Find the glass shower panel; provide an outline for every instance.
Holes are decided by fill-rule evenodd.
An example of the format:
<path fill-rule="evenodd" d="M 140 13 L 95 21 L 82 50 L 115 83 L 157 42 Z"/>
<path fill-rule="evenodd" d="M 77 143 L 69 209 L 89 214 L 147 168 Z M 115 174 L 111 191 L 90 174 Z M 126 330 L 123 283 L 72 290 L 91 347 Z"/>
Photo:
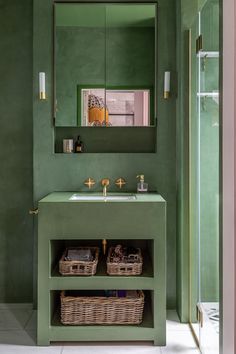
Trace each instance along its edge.
<path fill-rule="evenodd" d="M 198 116 L 199 134 L 198 141 L 199 147 L 198 174 L 199 178 L 198 183 L 199 225 L 199 289 L 199 307 L 201 315 L 200 332 L 200 346 L 203 353 L 219 353 L 219 4 L 217 0 L 208 0 L 199 15 L 199 33 L 202 37 L 202 47 L 198 54 Z"/>
<path fill-rule="evenodd" d="M 219 104 L 211 97 L 201 98 L 200 145 L 200 154 L 201 158 L 200 165 L 200 226 L 199 224 L 200 236 L 199 244 L 200 250 L 200 264 L 199 285 L 200 291 L 199 306 L 202 313 L 202 322 L 200 328 L 200 342 L 203 353 L 218 353 L 219 347 L 219 253 L 219 156 Z"/>
<path fill-rule="evenodd" d="M 190 102 L 189 136 L 190 146 L 189 152 L 190 164 L 190 170 L 189 175 L 190 181 L 189 185 L 190 203 L 190 256 L 191 254 L 190 263 L 190 306 L 190 323 L 194 334 L 199 344 L 200 338 L 200 331 L 197 308 L 200 299 L 199 286 L 199 269 L 200 265 L 199 248 L 199 229 L 198 194 L 198 175 L 198 168 L 197 161 L 199 160 L 198 153 L 199 155 L 198 146 L 199 129 L 198 122 L 198 105 L 197 98 L 198 76 L 198 62 L 196 54 L 196 39 L 198 36 L 198 17 L 192 27 L 189 33 L 189 60 L 190 94 L 189 98 Z"/>
<path fill-rule="evenodd" d="M 219 348 L 219 166 L 219 36 L 219 0 L 208 0 L 198 15 L 196 22 L 191 29 L 190 44 L 190 119 L 190 223 L 190 314 L 191 326 L 203 354 L 219 354 Z"/>

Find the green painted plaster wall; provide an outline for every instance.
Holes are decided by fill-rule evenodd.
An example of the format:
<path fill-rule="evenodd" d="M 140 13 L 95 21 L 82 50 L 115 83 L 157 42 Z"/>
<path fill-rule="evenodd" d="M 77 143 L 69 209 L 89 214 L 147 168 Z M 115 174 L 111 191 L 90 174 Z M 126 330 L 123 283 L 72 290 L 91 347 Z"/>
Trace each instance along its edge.
<path fill-rule="evenodd" d="M 0 0 L 0 79 L 0 159 L 1 163 L 0 174 L 0 267 L 0 302 L 32 302 L 33 258 L 33 220 L 28 212 L 33 203 L 32 170 L 32 91 L 32 0 L 27 0 Z"/>
<path fill-rule="evenodd" d="M 95 28 L 81 27 L 58 27 L 56 31 L 56 91 L 57 103 L 56 126 L 77 126 L 77 85 L 124 86 L 151 87 L 155 87 L 155 31 L 153 27 L 133 27 L 111 28 L 106 29 L 101 27 Z"/>
<path fill-rule="evenodd" d="M 1 251 L 0 262 L 2 271 L 0 277 L 0 301 L 19 302 L 32 300 L 32 279 L 35 274 L 37 242 L 36 232 L 32 236 L 33 221 L 28 212 L 32 202 L 32 176 L 34 184 L 34 203 L 37 207 L 37 201 L 46 194 L 56 190 L 84 190 L 83 182 L 88 176 L 92 176 L 99 182 L 102 177 L 109 176 L 113 182 L 116 177 L 123 176 L 128 180 L 127 189 L 131 190 L 136 188 L 136 173 L 144 172 L 152 190 L 157 189 L 168 202 L 167 248 L 167 292 L 168 306 L 174 309 L 176 302 L 176 222 L 175 137 L 175 96 L 176 90 L 173 85 L 172 98 L 166 102 L 162 97 L 163 85 L 163 72 L 168 69 L 175 73 L 175 0 L 163 0 L 159 1 L 158 49 L 161 54 L 158 59 L 158 107 L 157 152 L 148 154 L 87 154 L 70 157 L 54 153 L 54 145 L 52 121 L 53 78 L 52 73 L 52 2 L 34 0 L 34 38 L 33 99 L 34 121 L 33 135 L 34 143 L 32 148 L 32 4 L 30 0 L 13 1 L 0 0 L 1 32 L 1 52 L 5 54 L 1 59 L 1 77 L 0 86 L 3 93 L 0 98 L 1 126 L 1 194 L 0 209 L 1 213 L 0 234 Z M 38 71 L 46 71 L 47 101 L 38 101 Z M 32 175 L 32 149 L 34 158 Z M 97 182 L 96 189 L 100 191 L 101 187 Z M 113 183 L 110 190 L 116 190 Z M 34 245 L 34 265 L 32 250 Z M 11 263 L 7 257 L 11 253 Z M 36 277 L 33 288 L 36 289 Z M 35 221 L 35 232 L 38 225 Z"/>
<path fill-rule="evenodd" d="M 33 163 L 34 173 L 34 205 L 43 195 L 56 190 L 77 190 L 84 189 L 83 180 L 91 175 L 98 182 L 106 175 L 113 180 L 120 175 L 128 179 L 127 189 L 131 190 L 136 188 L 136 173 L 144 172 L 152 190 L 157 189 L 168 202 L 167 248 L 167 292 L 168 306 L 174 308 L 176 303 L 176 222 L 175 137 L 175 100 L 176 86 L 172 87 L 172 98 L 166 102 L 162 97 L 163 85 L 163 71 L 170 70 L 174 73 L 176 69 L 175 54 L 175 0 L 160 0 L 158 7 L 158 49 L 161 54 L 158 59 L 158 107 L 157 152 L 148 154 L 86 154 L 70 158 L 64 155 L 53 153 L 54 147 L 52 116 L 53 79 L 52 74 L 52 2 L 34 0 L 34 63 L 33 76 L 34 80 L 33 93 L 34 123 L 34 159 Z M 2 91 L 6 94 L 1 96 L 1 113 L 2 137 L 1 160 L 3 165 L 1 199 L 1 267 L 3 271 L 0 278 L 1 290 L 1 301 L 32 301 L 32 279 L 37 261 L 36 257 L 37 241 L 36 234 L 32 238 L 32 217 L 28 217 L 28 210 L 31 206 L 32 196 L 32 125 L 31 92 L 32 48 L 32 2 L 27 0 L 9 2 L 1 0 L 0 4 L 1 12 L 1 45 L 6 56 L 1 58 L 1 81 Z M 38 71 L 46 71 L 48 101 L 38 101 Z M 10 249 L 13 254 L 14 261 L 9 269 L 7 255 Z M 33 243 L 35 252 L 33 266 L 32 261 L 32 251 Z M 8 190 L 14 191 L 11 195 L 11 200 L 8 200 Z M 99 182 L 95 188 L 101 189 Z M 8 146 L 9 136 L 12 142 Z M 34 292 L 36 287 L 36 278 L 34 284 Z M 114 184 L 110 190 L 115 190 Z M 24 90 L 21 89 L 24 81 Z"/>
<path fill-rule="evenodd" d="M 52 2 L 35 1 L 34 56 L 34 85 L 33 94 L 34 116 L 34 194 L 35 207 L 41 197 L 54 190 L 83 190 L 83 180 L 90 175 L 99 181 L 101 177 L 108 176 L 114 179 L 121 175 L 128 179 L 127 189 L 134 189 L 136 185 L 135 175 L 141 171 L 145 173 L 151 189 L 157 189 L 168 202 L 168 239 L 167 243 L 168 273 L 168 306 L 174 308 L 176 300 L 176 233 L 175 222 L 176 218 L 175 141 L 175 95 L 176 87 L 173 87 L 173 97 L 168 101 L 162 100 L 163 70 L 176 70 L 175 43 L 175 1 L 159 1 L 158 48 L 161 54 L 158 59 L 158 107 L 157 152 L 153 154 L 89 154 L 70 157 L 53 153 L 54 147 L 52 120 L 52 31 Z M 32 44 L 32 4 L 30 0 L 15 1 L 0 0 L 0 18 L 1 22 L 0 37 L 1 52 L 6 53 L 1 58 L 1 77 L 0 86 L 3 93 L 0 98 L 1 126 L 1 193 L 0 210 L 1 214 L 0 229 L 0 241 L 1 249 L 0 262 L 2 271 L 0 277 L 0 301 L 32 301 L 32 279 L 33 275 L 32 254 L 33 242 L 36 250 L 36 236 L 32 238 L 32 218 L 28 216 L 28 210 L 31 206 L 32 198 L 32 120 L 31 96 Z M 182 24 L 180 36 L 177 42 L 178 54 L 181 50 L 181 57 L 178 57 L 179 72 L 180 78 L 177 112 L 177 135 L 186 130 L 185 120 L 181 118 L 187 113 L 184 97 L 187 93 L 186 84 L 186 74 L 187 37 L 185 32 L 189 18 L 183 7 L 181 12 L 177 12 L 178 21 L 182 18 Z M 188 235 L 185 228 L 178 240 L 178 306 L 184 319 L 186 314 L 187 294 L 186 288 L 188 248 L 182 238 Z M 182 200 L 182 204 L 178 204 L 178 230 L 186 226 L 187 199 L 186 194 L 186 176 L 178 174 L 177 182 L 182 189 L 178 196 L 178 201 Z M 38 100 L 38 72 L 46 70 L 47 76 L 47 87 L 48 99 L 45 103 Z M 186 167 L 186 151 L 185 147 L 187 136 L 178 139 L 177 160 L 178 171 Z M 7 256 L 10 251 L 13 256 L 10 264 Z M 188 10 L 194 10 L 194 4 L 192 0 Z M 13 191 L 9 199 L 9 190 Z M 96 190 L 101 188 L 97 183 Z M 188 0 L 184 4 L 190 4 Z M 184 276 L 180 277 L 181 271 Z"/>
<path fill-rule="evenodd" d="M 156 5 L 154 4 L 128 3 L 114 3 L 110 2 L 109 4 L 99 3 L 87 4 L 83 3 L 78 6 L 78 3 L 57 3 L 55 9 L 55 20 L 57 26 L 102 27 L 106 25 L 109 27 L 155 27 L 155 21 Z"/>
<path fill-rule="evenodd" d="M 186 0 L 179 0 L 180 9 L 181 19 L 181 24 L 183 27 L 183 28 L 187 29 L 191 28 L 196 19 L 196 17 L 198 13 L 203 7 L 207 1 L 208 0 L 190 0 L 192 1 Z"/>
<path fill-rule="evenodd" d="M 177 287 L 176 291 L 177 301 L 177 309 L 180 319 L 184 322 L 188 321 L 188 299 L 189 259 L 189 247 L 188 238 L 189 234 L 188 211 L 189 206 L 188 199 L 188 181 L 189 177 L 188 170 L 188 134 L 189 124 L 188 119 L 189 109 L 186 97 L 188 97 L 188 72 L 189 68 L 188 57 L 188 34 L 186 26 L 184 25 L 185 20 L 194 9 L 194 1 L 190 1 L 178 0 L 176 9 L 177 27 L 177 34 L 176 38 L 177 42 L 177 56 L 178 86 L 178 95 L 176 105 L 176 147 L 177 201 L 177 215 L 176 219 L 177 229 Z"/>
<path fill-rule="evenodd" d="M 156 135 L 157 144 L 156 153 L 132 153 L 94 153 L 69 156 L 61 154 L 54 154 L 54 145 L 52 121 L 53 77 L 52 55 L 53 41 L 52 25 L 53 1 L 47 1 L 35 0 L 34 5 L 34 69 L 33 73 L 34 81 L 33 97 L 34 115 L 34 195 L 35 207 L 40 198 L 53 191 L 85 190 L 83 183 L 88 176 L 93 177 L 97 182 L 94 190 L 101 190 L 100 179 L 105 176 L 111 178 L 112 182 L 110 190 L 116 190 L 114 183 L 115 178 L 122 176 L 128 181 L 126 190 L 134 190 L 136 186 L 136 175 L 143 172 L 151 189 L 158 191 L 167 201 L 167 295 L 168 307 L 175 308 L 176 304 L 176 143 L 176 109 L 175 105 L 176 91 L 176 85 L 172 83 L 172 97 L 168 100 L 163 100 L 163 83 L 164 71 L 169 70 L 174 74 L 176 70 L 176 26 L 175 0 L 159 0 L 158 5 L 158 59 L 157 78 L 158 96 L 157 100 L 158 116 Z M 38 101 L 38 71 L 45 71 L 47 79 L 46 87 L 48 97 L 47 101 Z M 37 246 L 35 237 L 35 251 Z M 141 144 L 141 140 L 136 143 Z"/>

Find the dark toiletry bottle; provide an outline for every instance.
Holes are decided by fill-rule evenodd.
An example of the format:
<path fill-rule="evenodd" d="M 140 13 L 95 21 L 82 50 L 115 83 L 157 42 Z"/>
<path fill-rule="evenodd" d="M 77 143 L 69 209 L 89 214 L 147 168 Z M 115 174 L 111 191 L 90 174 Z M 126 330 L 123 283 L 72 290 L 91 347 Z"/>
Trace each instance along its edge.
<path fill-rule="evenodd" d="M 83 151 L 83 143 L 80 138 L 80 136 L 78 136 L 78 138 L 75 143 L 75 153 L 82 153 Z"/>
<path fill-rule="evenodd" d="M 126 290 L 119 290 L 117 291 L 118 293 L 118 297 L 126 297 Z"/>

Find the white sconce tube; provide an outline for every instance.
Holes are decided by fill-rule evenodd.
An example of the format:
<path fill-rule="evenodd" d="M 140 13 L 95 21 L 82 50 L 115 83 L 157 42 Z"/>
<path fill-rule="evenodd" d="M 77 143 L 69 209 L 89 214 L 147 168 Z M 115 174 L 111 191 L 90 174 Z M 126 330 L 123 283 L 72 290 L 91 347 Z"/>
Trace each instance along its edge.
<path fill-rule="evenodd" d="M 164 75 L 164 99 L 168 99 L 170 96 L 170 71 L 166 71 Z"/>
<path fill-rule="evenodd" d="M 45 100 L 46 98 L 46 93 L 45 76 L 45 72 L 39 72 L 39 96 L 40 100 Z"/>

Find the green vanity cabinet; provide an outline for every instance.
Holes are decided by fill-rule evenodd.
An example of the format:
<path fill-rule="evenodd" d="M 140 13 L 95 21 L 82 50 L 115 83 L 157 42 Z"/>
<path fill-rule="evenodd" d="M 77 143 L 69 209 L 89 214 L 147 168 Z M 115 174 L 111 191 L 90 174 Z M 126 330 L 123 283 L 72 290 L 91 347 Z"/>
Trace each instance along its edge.
<path fill-rule="evenodd" d="M 143 195 L 136 194 L 136 200 L 118 201 L 71 201 L 72 192 L 54 192 L 39 201 L 38 230 L 38 345 L 49 345 L 51 341 L 136 341 L 151 340 L 156 345 L 165 345 L 166 341 L 166 202 L 160 195 L 152 193 Z M 99 290 L 137 289 L 145 292 L 145 302 L 143 320 L 140 325 L 86 325 L 72 326 L 60 324 L 60 290 Z M 62 254 L 63 249 L 67 246 L 97 244 L 100 248 L 102 253 L 102 239 L 107 239 L 108 246 L 113 243 L 121 243 L 140 244 L 144 252 L 144 260 L 143 273 L 139 276 L 110 276 L 106 274 L 105 259 L 103 267 L 99 260 L 96 276 L 61 276 L 58 270 L 58 262 Z"/>

